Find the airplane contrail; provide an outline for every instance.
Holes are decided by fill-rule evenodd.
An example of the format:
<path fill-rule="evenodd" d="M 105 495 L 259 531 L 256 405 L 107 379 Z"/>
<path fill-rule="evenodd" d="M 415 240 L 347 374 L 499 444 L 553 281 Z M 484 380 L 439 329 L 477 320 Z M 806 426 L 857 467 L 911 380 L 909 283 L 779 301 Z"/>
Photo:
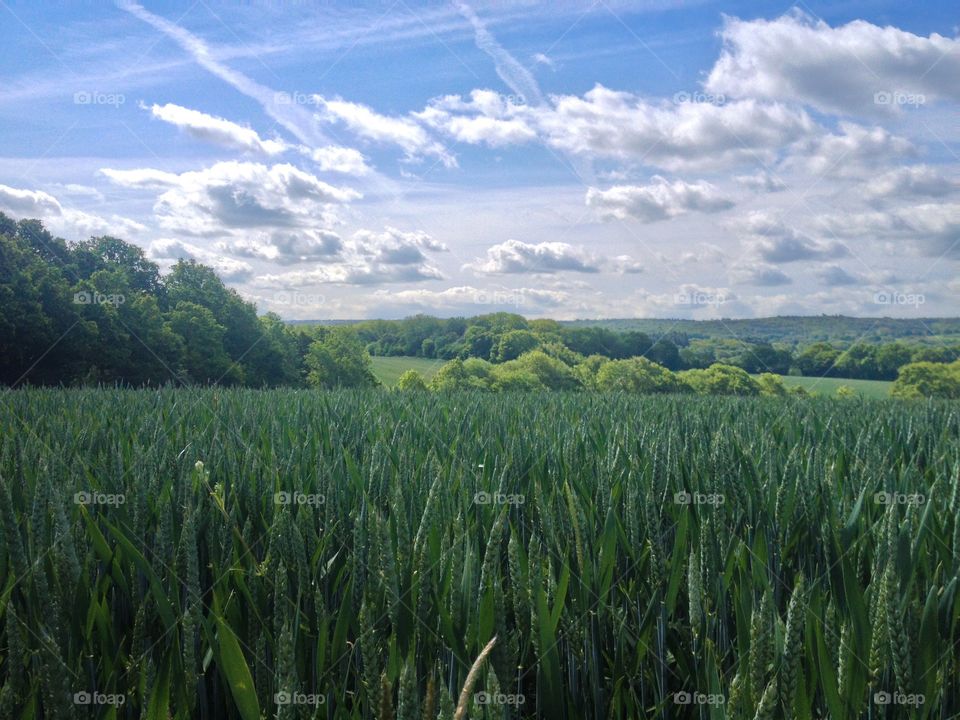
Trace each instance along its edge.
<path fill-rule="evenodd" d="M 227 66 L 213 57 L 207 44 L 200 38 L 176 24 L 147 10 L 138 3 L 122 0 L 118 6 L 161 32 L 173 40 L 189 53 L 199 65 L 243 94 L 257 101 L 268 115 L 302 142 L 316 146 L 329 143 L 328 138 L 320 131 L 309 112 L 297 105 L 278 102 L 278 98 L 284 95 Z"/>
<path fill-rule="evenodd" d="M 532 74 L 505 49 L 499 43 L 487 29 L 485 25 L 469 5 L 461 0 L 454 0 L 454 4 L 460 12 L 473 26 L 477 46 L 494 60 L 495 68 L 498 75 L 513 92 L 524 97 L 527 104 L 534 105 L 543 104 L 544 98 L 538 84 Z"/>

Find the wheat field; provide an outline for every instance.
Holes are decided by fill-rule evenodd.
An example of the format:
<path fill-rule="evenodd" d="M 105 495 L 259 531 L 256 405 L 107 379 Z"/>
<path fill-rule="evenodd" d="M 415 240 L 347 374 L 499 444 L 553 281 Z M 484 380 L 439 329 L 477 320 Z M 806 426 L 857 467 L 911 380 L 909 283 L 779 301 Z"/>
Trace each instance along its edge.
<path fill-rule="evenodd" d="M 960 713 L 958 575 L 960 571 L 960 413 L 956 404 L 593 395 L 396 394 L 382 391 L 74 390 L 8 391 L 0 408 L 0 712 L 2 718 L 468 718 L 948 718 Z"/>

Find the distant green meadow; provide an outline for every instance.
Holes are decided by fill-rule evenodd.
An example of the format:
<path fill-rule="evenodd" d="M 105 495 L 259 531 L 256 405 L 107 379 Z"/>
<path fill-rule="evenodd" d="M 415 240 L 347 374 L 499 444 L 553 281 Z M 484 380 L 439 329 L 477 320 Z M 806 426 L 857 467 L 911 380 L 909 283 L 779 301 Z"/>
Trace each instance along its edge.
<path fill-rule="evenodd" d="M 152 391 L 33 389 L 8 391 L 0 410 L 0 719 L 146 718 L 152 720 L 416 719 L 463 719 L 754 718 L 951 718 L 960 708 L 960 411 L 950 402 L 854 402 L 824 398 L 659 396 L 556 392 L 393 393 L 380 390 L 255 390 L 208 388 Z"/>

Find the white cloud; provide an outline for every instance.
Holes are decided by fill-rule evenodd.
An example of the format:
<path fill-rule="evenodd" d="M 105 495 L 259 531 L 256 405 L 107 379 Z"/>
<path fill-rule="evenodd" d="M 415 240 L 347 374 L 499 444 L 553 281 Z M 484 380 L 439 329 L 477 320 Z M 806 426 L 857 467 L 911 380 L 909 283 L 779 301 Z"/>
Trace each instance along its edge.
<path fill-rule="evenodd" d="M 357 231 L 351 238 L 344 240 L 338 252 L 311 268 L 276 274 L 265 274 L 256 278 L 256 284 L 274 287 L 295 288 L 321 284 L 366 285 L 443 279 L 443 274 L 431 262 L 426 253 L 447 252 L 446 245 L 423 232 L 405 232 L 388 226 L 383 232 L 365 230 Z"/>
<path fill-rule="evenodd" d="M 316 95 L 320 117 L 327 122 L 339 122 L 360 137 L 377 142 L 397 145 L 404 151 L 408 159 L 415 160 L 427 156 L 435 156 L 447 167 L 456 166 L 456 160 L 442 145 L 434 139 L 413 119 L 406 117 L 395 117 L 383 115 L 360 103 L 349 102 L 341 99 L 328 99 Z"/>
<path fill-rule="evenodd" d="M 229 281 L 245 281 L 252 275 L 253 269 L 249 263 L 224 257 L 194 244 L 188 243 L 175 239 L 159 239 L 150 243 L 147 253 L 150 258 L 167 265 L 171 265 L 180 259 L 193 260 L 213 268 L 222 279 Z"/>
<path fill-rule="evenodd" d="M 756 174 L 735 176 L 734 180 L 741 185 L 755 192 L 770 193 L 779 192 L 784 190 L 788 187 L 784 181 L 765 170 L 760 170 Z"/>
<path fill-rule="evenodd" d="M 326 146 L 310 151 L 310 157 L 319 164 L 322 171 L 330 171 L 359 176 L 367 175 L 370 171 L 363 155 L 356 149 L 338 146 Z"/>
<path fill-rule="evenodd" d="M 706 86 L 709 91 L 735 97 L 759 97 L 798 101 L 832 113 L 882 114 L 895 112 L 904 107 L 894 102 L 883 103 L 884 96 L 874 97 L 878 93 L 899 93 L 925 96 L 926 101 L 942 98 L 960 100 L 960 40 L 935 34 L 924 37 L 890 26 L 881 27 L 859 19 L 835 29 L 796 11 L 774 20 L 747 21 L 726 17 L 721 34 L 725 48 L 709 75 Z"/>
<path fill-rule="evenodd" d="M 786 285 L 793 282 L 791 278 L 778 268 L 770 264 L 754 262 L 748 262 L 734 266 L 730 271 L 731 280 L 738 285 L 749 285 L 765 287 L 770 287 Z"/>
<path fill-rule="evenodd" d="M 748 242 L 748 247 L 763 260 L 770 263 L 786 263 L 804 260 L 820 261 L 849 256 L 849 250 L 841 243 L 816 241 L 795 228 L 787 226 L 779 219 L 767 213 L 758 211 L 752 213 L 737 223 L 735 227 L 753 237 Z"/>
<path fill-rule="evenodd" d="M 818 272 L 818 276 L 823 285 L 834 287 L 857 284 L 861 282 L 861 279 L 837 265 L 832 264 L 824 267 Z"/>
<path fill-rule="evenodd" d="M 818 132 L 817 126 L 806 113 L 779 103 L 765 103 L 750 99 L 723 104 L 695 103 L 671 104 L 651 103 L 631 93 L 614 91 L 598 85 L 583 96 L 554 96 L 554 109 L 521 108 L 516 111 L 533 125 L 549 145 L 573 154 L 641 163 L 673 170 L 714 168 L 719 169 L 738 165 L 774 162 L 782 147 Z"/>
<path fill-rule="evenodd" d="M 197 139 L 244 152 L 268 155 L 275 155 L 288 151 L 289 147 L 283 140 L 264 140 L 253 129 L 199 111 L 168 103 L 162 106 L 155 104 L 149 108 L 154 117 L 174 125 Z"/>
<path fill-rule="evenodd" d="M 838 124 L 841 132 L 821 135 L 803 140 L 793 145 L 791 157 L 787 159 L 786 165 L 799 165 L 812 174 L 840 177 L 865 175 L 876 168 L 886 166 L 900 158 L 916 154 L 916 148 L 909 140 L 894 135 L 882 127 L 869 128 L 850 122 L 842 121 Z"/>
<path fill-rule="evenodd" d="M 481 274 L 541 273 L 550 274 L 564 271 L 590 273 L 599 272 L 603 263 L 601 259 L 569 244 L 560 242 L 545 242 L 533 244 L 511 239 L 488 248 L 485 259 L 466 266 Z"/>
<path fill-rule="evenodd" d="M 134 220 L 115 214 L 105 217 L 80 210 L 63 206 L 57 198 L 43 191 L 22 189 L 0 184 L 0 210 L 20 219 L 31 218 L 42 220 L 52 232 L 68 236 L 68 239 L 78 239 L 96 235 L 109 234 L 127 239 L 146 230 L 144 225 Z"/>
<path fill-rule="evenodd" d="M 245 237 L 221 242 L 217 244 L 218 249 L 236 256 L 261 259 L 283 265 L 322 260 L 338 256 L 343 248 L 343 240 L 335 233 L 328 230 L 290 229 L 258 234 L 250 238 Z"/>
<path fill-rule="evenodd" d="M 925 203 L 888 210 L 862 213 L 843 213 L 824 216 L 818 221 L 823 228 L 842 237 L 868 237 L 897 242 L 902 246 L 911 246 L 922 255 L 960 259 L 960 203 Z"/>
<path fill-rule="evenodd" d="M 722 196 L 714 186 L 704 181 L 689 183 L 682 180 L 669 181 L 659 176 L 654 176 L 651 184 L 643 186 L 631 185 L 614 186 L 606 190 L 589 188 L 586 194 L 586 205 L 598 208 L 603 214 L 622 219 L 633 217 L 646 223 L 672 218 L 691 212 L 716 213 L 731 208 L 735 203 Z"/>
<path fill-rule="evenodd" d="M 917 165 L 897 168 L 874 178 L 868 182 L 865 189 L 868 197 L 874 200 L 910 197 L 943 197 L 960 189 L 960 183 L 943 175 L 934 168 L 926 165 Z"/>
<path fill-rule="evenodd" d="M 233 229 L 302 227 L 313 228 L 333 223 L 331 207 L 359 198 L 360 194 L 348 188 L 337 188 L 289 164 L 266 165 L 249 162 L 220 162 L 204 170 L 187 172 L 177 175 L 148 169 L 126 170 L 101 170 L 111 181 L 123 186 L 137 187 L 152 186 L 166 189 L 157 199 L 154 209 L 160 225 L 165 228 L 193 235 L 223 235 Z"/>

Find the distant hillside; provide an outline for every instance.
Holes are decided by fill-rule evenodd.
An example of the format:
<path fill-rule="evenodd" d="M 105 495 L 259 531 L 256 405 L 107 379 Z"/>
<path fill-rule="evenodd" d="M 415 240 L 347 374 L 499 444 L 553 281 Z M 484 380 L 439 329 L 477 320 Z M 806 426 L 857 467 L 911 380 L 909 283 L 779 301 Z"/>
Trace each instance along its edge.
<path fill-rule="evenodd" d="M 806 345 L 814 342 L 825 341 L 841 345 L 855 342 L 878 343 L 901 339 L 910 339 L 916 342 L 934 342 L 960 339 L 960 318 L 914 318 L 908 319 L 824 316 L 789 316 L 749 319 L 698 320 L 680 319 L 602 319 L 569 321 L 561 324 L 575 326 L 597 326 L 620 332 L 632 330 L 643 332 L 653 337 L 682 335 L 690 339 L 727 338 Z"/>
<path fill-rule="evenodd" d="M 842 347 L 854 342 L 883 343 L 901 339 L 919 344 L 928 343 L 955 342 L 960 340 L 960 318 L 870 318 L 825 315 L 821 316 L 785 316 L 749 319 L 698 320 L 684 319 L 585 319 L 570 321 L 559 321 L 561 325 L 573 327 L 601 327 L 619 332 L 638 331 L 656 338 L 666 335 L 679 341 L 684 346 L 689 340 L 702 339 L 731 338 L 761 342 L 779 342 L 791 345 L 806 345 L 823 340 Z M 357 320 L 320 319 L 289 321 L 290 324 L 320 325 L 354 324 L 365 321 Z"/>

